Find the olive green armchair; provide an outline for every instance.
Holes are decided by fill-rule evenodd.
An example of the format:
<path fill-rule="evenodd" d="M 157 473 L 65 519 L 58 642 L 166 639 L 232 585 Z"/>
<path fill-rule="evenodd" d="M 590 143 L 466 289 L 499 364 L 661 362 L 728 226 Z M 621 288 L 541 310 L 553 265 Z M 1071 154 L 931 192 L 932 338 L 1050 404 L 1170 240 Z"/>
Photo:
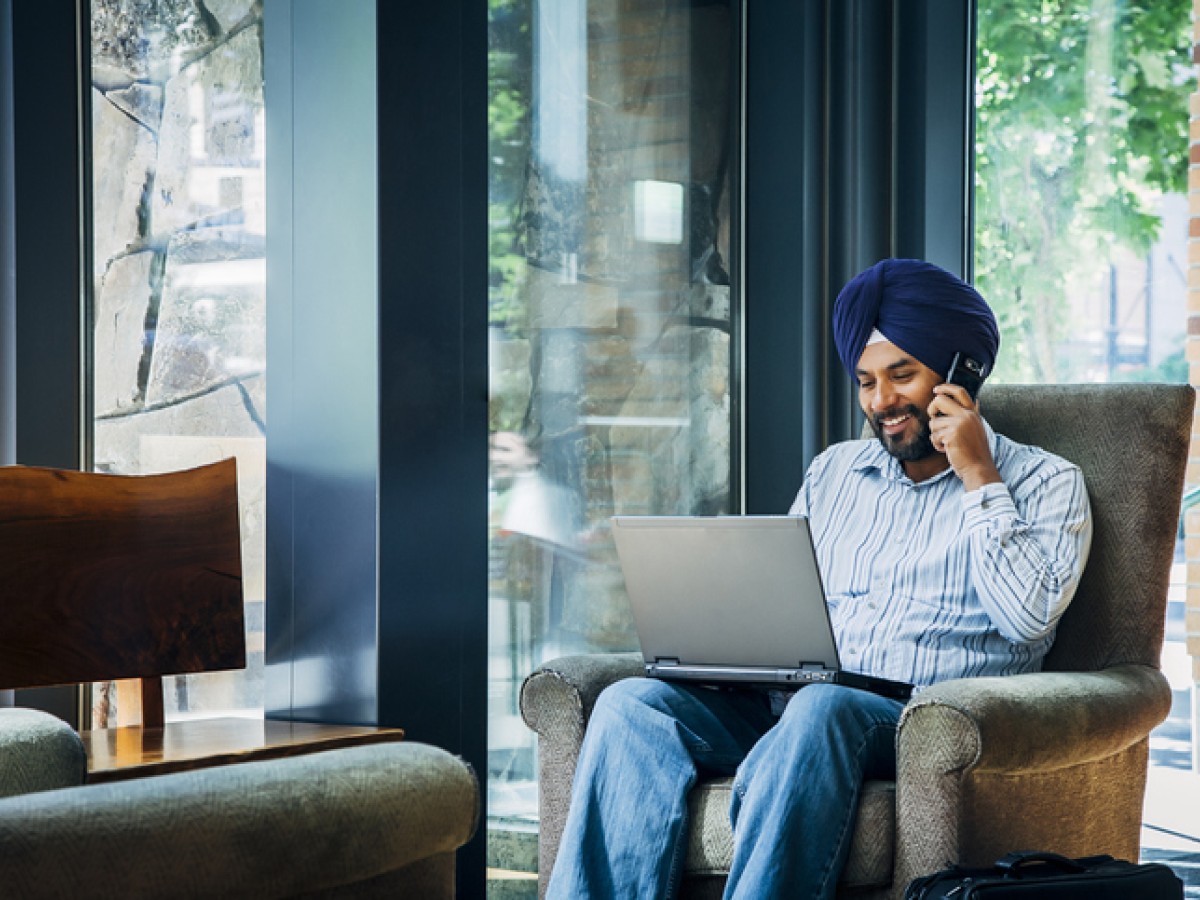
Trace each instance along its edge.
<path fill-rule="evenodd" d="M 476 829 L 480 806 L 475 775 L 463 761 L 445 751 L 415 742 L 384 743 L 85 786 L 86 760 L 78 734 L 52 715 L 26 709 L 0 709 L 0 893 L 7 897 L 136 900 L 143 898 L 397 898 L 453 900 L 456 852 Z"/>
<path fill-rule="evenodd" d="M 987 865 L 1011 850 L 1034 848 L 1074 856 L 1102 853 L 1137 859 L 1150 732 L 1168 713 L 1172 694 L 1159 668 L 1167 594 L 1192 423 L 1194 390 L 1178 385 L 985 386 L 980 410 L 997 432 L 1059 454 L 1082 467 L 1091 500 L 1095 525 L 1090 557 L 1077 595 L 1063 618 L 1043 672 L 1017 676 L 946 681 L 920 692 L 904 709 L 897 735 L 897 780 L 867 782 L 862 796 L 849 861 L 839 886 L 839 896 L 899 899 L 910 879 L 952 864 Z M 617 679 L 641 675 L 640 655 L 568 657 L 547 662 L 525 680 L 521 696 L 522 715 L 539 737 L 540 881 L 543 890 L 555 858 L 568 806 L 575 764 L 589 714 L 600 690 Z M 690 827 L 682 896 L 719 897 L 733 851 L 728 809 L 730 778 L 699 783 L 690 797 Z"/>

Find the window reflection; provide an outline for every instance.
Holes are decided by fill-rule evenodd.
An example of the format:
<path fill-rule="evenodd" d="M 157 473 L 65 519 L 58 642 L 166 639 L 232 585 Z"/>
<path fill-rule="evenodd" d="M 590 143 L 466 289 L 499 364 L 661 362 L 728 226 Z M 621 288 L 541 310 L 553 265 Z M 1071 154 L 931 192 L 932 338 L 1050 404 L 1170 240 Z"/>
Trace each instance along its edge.
<path fill-rule="evenodd" d="M 730 216 L 732 19 L 729 3 L 493 0 L 490 4 L 490 523 L 490 814 L 503 823 L 532 821 L 536 813 L 532 736 L 517 716 L 517 687 L 533 666 L 557 654 L 630 650 L 638 647 L 607 523 L 614 513 L 718 513 L 730 511 L 730 443 L 735 415 L 731 384 Z"/>
<path fill-rule="evenodd" d="M 230 456 L 238 458 L 249 664 L 246 672 L 177 677 L 165 692 L 167 718 L 218 712 L 262 710 L 265 361 L 265 230 L 261 4 L 252 0 L 161 0 L 155 3 L 97 0 L 91 4 L 94 306 L 93 311 L 94 469 L 135 475 L 184 468 Z M 116 724 L 120 714 L 113 685 L 101 685 L 94 692 L 94 725 Z"/>

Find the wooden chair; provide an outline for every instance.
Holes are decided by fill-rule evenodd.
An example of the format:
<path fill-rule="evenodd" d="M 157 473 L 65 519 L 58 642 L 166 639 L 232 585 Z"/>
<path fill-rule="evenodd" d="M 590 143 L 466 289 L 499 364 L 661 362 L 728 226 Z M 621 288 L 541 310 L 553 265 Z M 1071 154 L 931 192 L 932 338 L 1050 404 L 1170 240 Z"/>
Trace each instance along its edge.
<path fill-rule="evenodd" d="M 277 757 L 353 744 L 402 739 L 402 730 L 235 718 L 164 723 L 162 677 L 170 675 L 239 669 L 246 664 L 236 462 L 231 460 L 162 475 L 128 476 L 15 466 L 0 470 L 0 689 L 141 679 L 142 725 L 82 732 L 89 758 L 89 781 L 109 780 L 250 759 Z"/>

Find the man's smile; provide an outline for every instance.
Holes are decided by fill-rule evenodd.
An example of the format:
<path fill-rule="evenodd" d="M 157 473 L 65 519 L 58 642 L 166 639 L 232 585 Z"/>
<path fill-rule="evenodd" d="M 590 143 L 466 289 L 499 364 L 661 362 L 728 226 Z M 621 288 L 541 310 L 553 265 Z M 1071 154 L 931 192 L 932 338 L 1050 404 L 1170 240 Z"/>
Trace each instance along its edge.
<path fill-rule="evenodd" d="M 874 419 L 877 432 L 881 432 L 889 437 L 894 437 L 905 431 L 910 421 L 916 419 L 916 411 L 912 407 L 902 410 L 894 410 L 881 414 L 876 415 Z"/>
<path fill-rule="evenodd" d="M 911 413 L 904 412 L 900 414 L 887 417 L 883 417 L 879 419 L 880 423 L 889 434 L 899 433 L 913 417 Z"/>

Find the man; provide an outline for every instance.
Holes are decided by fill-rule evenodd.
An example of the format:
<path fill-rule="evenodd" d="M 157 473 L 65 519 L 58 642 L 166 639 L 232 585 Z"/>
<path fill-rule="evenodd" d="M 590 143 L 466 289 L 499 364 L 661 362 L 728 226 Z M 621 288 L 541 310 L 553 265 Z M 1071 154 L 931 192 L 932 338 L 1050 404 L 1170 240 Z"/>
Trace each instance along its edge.
<path fill-rule="evenodd" d="M 1000 339 L 992 311 L 973 288 L 939 267 L 915 260 L 884 260 L 853 279 L 836 298 L 833 320 L 835 342 L 878 440 L 850 441 L 830 447 L 812 463 L 790 512 L 810 518 L 834 629 L 846 668 L 924 686 L 950 678 L 1021 673 L 1038 669 L 1082 574 L 1091 538 L 1090 509 L 1081 473 L 1068 461 L 993 433 L 966 390 L 943 380 L 957 351 L 992 369 Z M 735 843 L 726 898 L 831 898 L 846 860 L 863 780 L 895 777 L 895 730 L 903 704 L 875 693 L 820 683 L 790 694 L 684 686 L 654 679 L 628 679 L 610 687 L 598 699 L 581 749 L 570 810 L 548 892 L 549 898 L 652 898 L 674 896 L 686 849 L 686 794 L 699 776 L 735 775 L 730 811 Z"/>

